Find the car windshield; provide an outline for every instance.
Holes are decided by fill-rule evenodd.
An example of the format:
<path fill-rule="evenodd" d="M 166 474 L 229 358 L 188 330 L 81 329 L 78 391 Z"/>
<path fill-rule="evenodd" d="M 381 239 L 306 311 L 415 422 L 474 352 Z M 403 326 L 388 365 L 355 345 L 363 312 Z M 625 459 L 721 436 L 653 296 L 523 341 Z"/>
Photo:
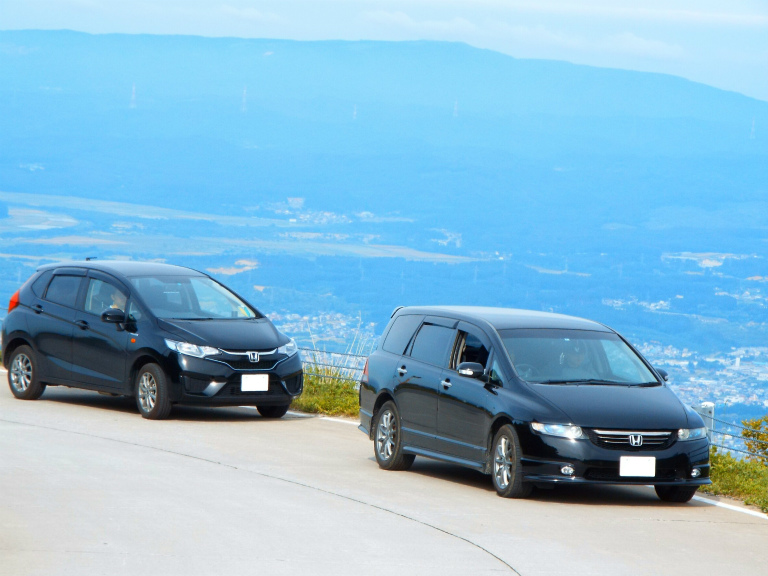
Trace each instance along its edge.
<path fill-rule="evenodd" d="M 519 377 L 529 382 L 547 384 L 635 385 L 659 385 L 659 381 L 636 353 L 616 334 L 608 332 L 556 329 L 515 329 L 499 331 L 504 344 Z"/>
<path fill-rule="evenodd" d="M 131 278 L 131 283 L 154 315 L 159 318 L 195 320 L 261 318 L 260 314 L 223 286 L 209 278 L 204 276 L 148 276 Z"/>

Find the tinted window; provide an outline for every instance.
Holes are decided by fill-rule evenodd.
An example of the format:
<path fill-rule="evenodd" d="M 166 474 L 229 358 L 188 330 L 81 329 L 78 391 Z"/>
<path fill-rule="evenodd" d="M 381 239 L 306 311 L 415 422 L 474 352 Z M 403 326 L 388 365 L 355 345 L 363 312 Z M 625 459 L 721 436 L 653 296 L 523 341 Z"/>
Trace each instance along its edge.
<path fill-rule="evenodd" d="M 173 276 L 160 276 L 156 277 L 135 277 L 130 280 L 152 313 L 159 318 L 202 319 L 227 319 L 260 318 L 260 314 L 222 285 L 207 277 Z"/>
<path fill-rule="evenodd" d="M 382 347 L 386 351 L 398 354 L 403 354 L 420 322 L 422 317 L 419 315 L 403 315 L 396 318 L 394 323 L 390 330 Z"/>
<path fill-rule="evenodd" d="M 42 273 L 33 283 L 31 287 L 32 291 L 36 296 L 40 297 L 44 294 L 47 284 L 50 279 L 52 274 L 51 270 Z"/>
<path fill-rule="evenodd" d="M 75 276 L 58 275 L 54 276 L 46 292 L 45 299 L 52 302 L 74 308 L 81 280 L 81 277 Z"/>
<path fill-rule="evenodd" d="M 98 279 L 90 278 L 89 284 L 86 294 L 85 307 L 85 311 L 96 315 L 100 315 L 109 308 L 117 309 L 125 311 L 125 305 L 127 297 L 124 291 L 111 284 Z"/>
<path fill-rule="evenodd" d="M 457 351 L 456 366 L 464 362 L 480 363 L 485 369 L 489 356 L 489 351 L 478 337 L 471 333 L 467 333 L 461 332 L 462 336 L 460 345 Z"/>
<path fill-rule="evenodd" d="M 456 331 L 450 328 L 428 324 L 424 324 L 419 331 L 415 339 L 411 352 L 411 357 L 434 365 L 443 366 L 447 364 L 448 356 L 454 342 Z"/>

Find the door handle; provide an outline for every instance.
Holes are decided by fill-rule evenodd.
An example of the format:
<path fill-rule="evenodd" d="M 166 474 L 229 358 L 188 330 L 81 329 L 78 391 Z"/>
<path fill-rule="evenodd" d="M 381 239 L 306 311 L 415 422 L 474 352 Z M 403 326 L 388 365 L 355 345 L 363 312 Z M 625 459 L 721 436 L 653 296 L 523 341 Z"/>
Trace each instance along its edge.
<path fill-rule="evenodd" d="M 89 329 L 89 325 L 88 321 L 80 320 L 75 322 L 75 326 L 76 324 L 80 329 L 85 330 Z"/>
<path fill-rule="evenodd" d="M 403 375 L 407 374 L 407 371 L 405 367 L 406 366 L 402 366 L 397 369 L 397 370 L 400 376 L 405 376 Z"/>
<path fill-rule="evenodd" d="M 445 390 L 449 389 L 452 385 L 449 379 L 446 379 L 442 381 L 441 380 L 441 384 Z"/>
<path fill-rule="evenodd" d="M 38 314 L 42 313 L 44 310 L 41 304 L 34 304 L 36 305 L 32 306 L 33 311 Z"/>

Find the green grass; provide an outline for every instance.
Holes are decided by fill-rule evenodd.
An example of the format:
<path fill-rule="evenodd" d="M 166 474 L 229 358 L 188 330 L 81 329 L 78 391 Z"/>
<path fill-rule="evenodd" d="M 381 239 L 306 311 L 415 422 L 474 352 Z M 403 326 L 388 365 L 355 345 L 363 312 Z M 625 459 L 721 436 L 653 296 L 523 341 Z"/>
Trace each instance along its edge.
<path fill-rule="evenodd" d="M 308 372 L 304 372 L 304 390 L 301 396 L 293 401 L 291 408 L 310 413 L 319 413 L 331 415 L 357 417 L 359 413 L 359 407 L 358 392 L 356 388 L 356 382 L 351 380 L 340 380 L 327 377 L 332 374 L 333 369 L 325 369 L 326 374 Z"/>
<path fill-rule="evenodd" d="M 703 487 L 699 490 L 713 494 L 729 496 L 743 500 L 747 504 L 754 505 L 761 509 L 764 513 L 768 513 L 768 466 L 760 460 L 739 460 L 726 453 L 713 448 L 711 455 L 711 473 L 712 485 Z"/>

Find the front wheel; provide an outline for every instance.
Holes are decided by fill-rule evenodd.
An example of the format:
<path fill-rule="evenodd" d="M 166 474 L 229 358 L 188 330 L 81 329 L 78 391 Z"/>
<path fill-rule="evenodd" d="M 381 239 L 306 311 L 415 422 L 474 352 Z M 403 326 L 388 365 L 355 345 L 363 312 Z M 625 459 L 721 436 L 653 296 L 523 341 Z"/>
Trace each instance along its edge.
<path fill-rule="evenodd" d="M 280 418 L 286 414 L 288 410 L 290 405 L 280 405 L 278 406 L 257 406 L 257 410 L 262 417 L 275 419 Z"/>
<path fill-rule="evenodd" d="M 171 410 L 171 405 L 169 385 L 167 377 L 163 369 L 158 364 L 150 363 L 143 366 L 139 371 L 136 378 L 136 400 L 139 411 L 143 418 L 158 420 L 167 418 Z"/>
<path fill-rule="evenodd" d="M 381 468 L 388 470 L 407 470 L 413 463 L 416 455 L 403 453 L 400 419 L 395 403 L 389 401 L 382 406 L 376 416 L 374 443 L 374 451 L 377 462 Z"/>
<path fill-rule="evenodd" d="M 663 501 L 667 502 L 684 503 L 690 501 L 693 497 L 698 488 L 698 487 L 669 486 L 657 485 L 654 487 L 658 497 Z"/>
<path fill-rule="evenodd" d="M 35 355 L 33 351 L 29 346 L 23 345 L 15 349 L 12 353 L 10 358 L 8 374 L 8 381 L 10 389 L 14 396 L 19 399 L 30 400 L 37 400 L 43 393 L 46 386 L 39 381 Z"/>
<path fill-rule="evenodd" d="M 494 437 L 492 457 L 493 461 L 492 476 L 493 484 L 499 496 L 509 498 L 524 498 L 530 495 L 532 488 L 531 484 L 523 482 L 522 475 L 521 457 L 522 453 L 518 437 L 512 426 L 508 424 L 501 427 Z"/>

